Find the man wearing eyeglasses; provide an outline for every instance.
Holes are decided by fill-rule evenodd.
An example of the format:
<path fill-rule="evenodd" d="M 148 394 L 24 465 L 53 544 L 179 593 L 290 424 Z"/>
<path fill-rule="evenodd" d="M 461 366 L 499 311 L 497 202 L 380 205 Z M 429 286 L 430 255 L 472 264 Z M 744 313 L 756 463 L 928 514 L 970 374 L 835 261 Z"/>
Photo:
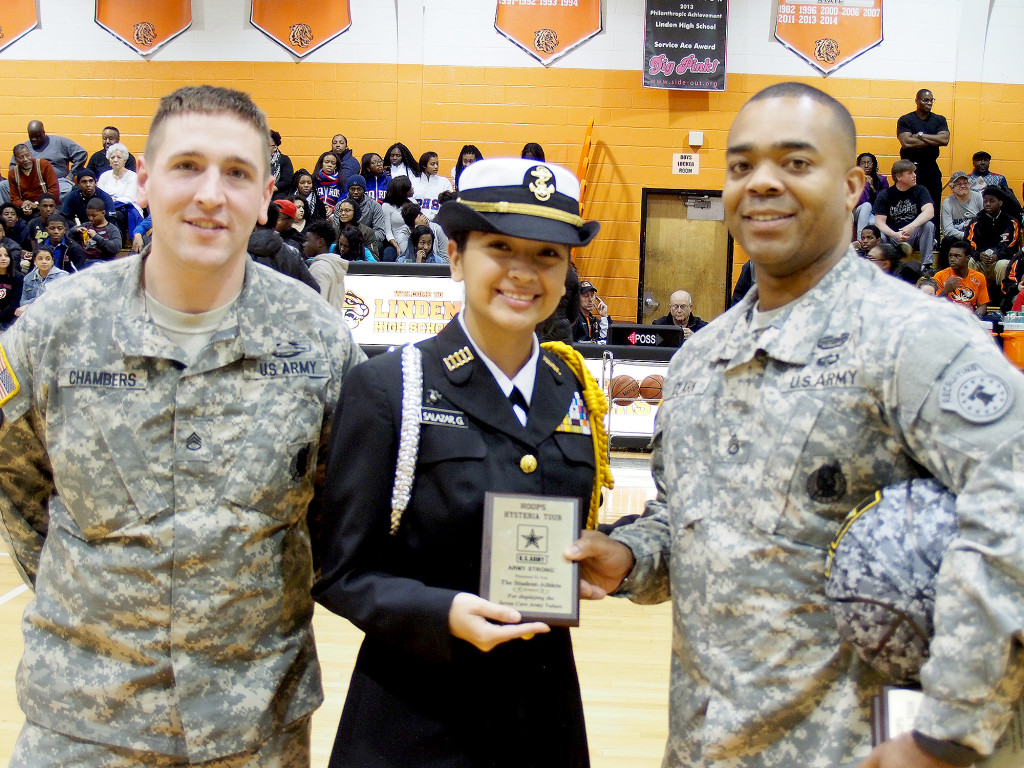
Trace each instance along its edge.
<path fill-rule="evenodd" d="M 674 325 L 682 327 L 682 342 L 688 340 L 697 331 L 706 326 L 707 322 L 692 313 L 692 299 L 689 293 L 683 290 L 677 290 L 670 295 L 669 314 L 653 321 L 655 325 Z"/>

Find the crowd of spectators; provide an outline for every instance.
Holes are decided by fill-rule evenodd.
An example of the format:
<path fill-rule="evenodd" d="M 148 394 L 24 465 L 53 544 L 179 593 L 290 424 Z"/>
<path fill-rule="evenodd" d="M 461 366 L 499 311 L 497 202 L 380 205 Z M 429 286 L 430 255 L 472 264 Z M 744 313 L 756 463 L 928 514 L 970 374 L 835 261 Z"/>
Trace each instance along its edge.
<path fill-rule="evenodd" d="M 1021 255 L 1022 208 L 1004 176 L 991 170 L 992 154 L 981 149 L 973 155 L 971 171 L 955 170 L 944 185 L 937 163 L 940 148 L 950 142 L 950 130 L 944 117 L 932 111 L 934 96 L 925 88 L 916 93 L 914 111 L 898 118 L 896 132 L 901 158 L 892 164 L 888 180 L 880 171 L 876 156 L 862 152 L 857 161 L 867 176 L 864 188 L 854 213 L 854 248 L 885 271 L 927 289 L 934 283 L 936 295 L 965 306 L 982 318 L 995 319 L 995 312 L 1010 312 L 1024 290 L 1024 266 Z"/>

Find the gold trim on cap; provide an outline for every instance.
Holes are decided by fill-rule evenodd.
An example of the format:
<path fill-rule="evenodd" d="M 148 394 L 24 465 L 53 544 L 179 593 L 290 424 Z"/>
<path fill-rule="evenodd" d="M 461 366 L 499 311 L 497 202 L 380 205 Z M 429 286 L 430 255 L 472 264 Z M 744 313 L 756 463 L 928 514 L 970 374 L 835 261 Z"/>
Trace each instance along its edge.
<path fill-rule="evenodd" d="M 584 220 L 581 216 L 572 214 L 561 210 L 545 206 L 523 203 L 516 203 L 504 201 L 496 202 L 486 202 L 470 201 L 459 197 L 457 201 L 480 213 L 505 213 L 535 216 L 554 220 L 580 227 L 584 226 Z"/>

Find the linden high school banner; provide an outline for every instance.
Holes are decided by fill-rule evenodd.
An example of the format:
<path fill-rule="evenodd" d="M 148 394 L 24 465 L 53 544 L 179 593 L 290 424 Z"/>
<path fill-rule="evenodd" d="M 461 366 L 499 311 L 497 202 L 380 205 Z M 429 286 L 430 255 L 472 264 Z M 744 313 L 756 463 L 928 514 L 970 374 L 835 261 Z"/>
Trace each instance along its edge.
<path fill-rule="evenodd" d="M 646 11 L 644 87 L 687 90 L 722 91 L 726 86 L 726 56 L 728 0 L 646 0 Z"/>

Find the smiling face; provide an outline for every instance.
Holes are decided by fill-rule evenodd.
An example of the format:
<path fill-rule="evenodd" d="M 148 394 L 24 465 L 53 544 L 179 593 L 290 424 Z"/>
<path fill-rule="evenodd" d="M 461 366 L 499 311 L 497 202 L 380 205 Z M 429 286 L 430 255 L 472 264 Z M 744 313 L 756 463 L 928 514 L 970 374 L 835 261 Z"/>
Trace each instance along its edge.
<path fill-rule="evenodd" d="M 337 205 L 336 212 L 338 213 L 339 221 L 343 224 L 350 224 L 354 219 L 354 207 L 351 202 L 343 201 Z"/>
<path fill-rule="evenodd" d="M 864 187 L 864 173 L 854 162 L 853 150 L 839 126 L 831 108 L 804 95 L 761 98 L 742 107 L 729 133 L 723 198 L 728 228 L 761 271 L 780 280 L 813 273 L 824 273 L 847 250 L 850 215 Z"/>
<path fill-rule="evenodd" d="M 161 127 L 162 139 L 139 160 L 138 204 L 150 207 L 153 223 L 151 259 L 161 262 L 164 270 L 193 275 L 197 272 L 241 278 L 247 256 L 246 246 L 255 222 L 266 222 L 266 212 L 273 190 L 273 178 L 269 175 L 266 139 L 253 125 L 228 113 L 187 113 L 166 118 Z"/>
<path fill-rule="evenodd" d="M 970 183 L 966 177 L 961 177 L 951 183 L 950 187 L 952 191 L 961 201 L 966 202 L 970 196 Z"/>
<path fill-rule="evenodd" d="M 452 279 L 463 282 L 465 287 L 465 321 L 473 337 L 485 352 L 489 349 L 499 349 L 503 346 L 530 343 L 536 325 L 551 315 L 565 291 L 565 282 L 571 249 L 565 245 L 530 240 L 493 233 L 474 231 L 469 233 L 464 248 L 458 251 L 453 238 L 448 246 Z"/>

